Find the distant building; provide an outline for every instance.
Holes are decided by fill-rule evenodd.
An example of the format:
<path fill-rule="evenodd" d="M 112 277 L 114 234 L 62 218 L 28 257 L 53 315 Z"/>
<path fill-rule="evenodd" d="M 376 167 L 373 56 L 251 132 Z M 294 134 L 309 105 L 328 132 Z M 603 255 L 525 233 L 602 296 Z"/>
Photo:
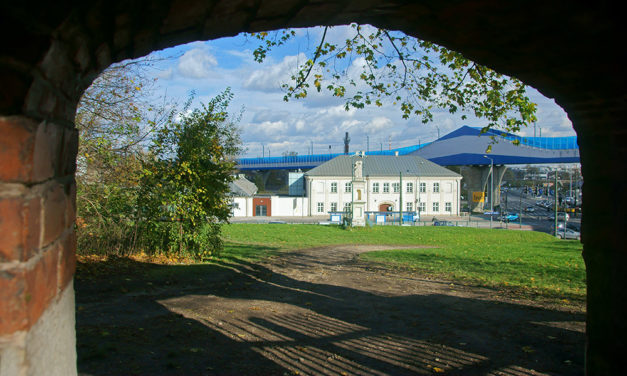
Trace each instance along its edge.
<path fill-rule="evenodd" d="M 253 196 L 257 193 L 258 189 L 256 185 L 245 178 L 244 174 L 239 174 L 229 185 L 230 191 L 229 196 L 231 196 L 231 210 L 232 216 L 253 216 Z"/>
<path fill-rule="evenodd" d="M 461 175 L 418 156 L 339 156 L 305 173 L 305 183 L 309 207 L 307 211 L 313 215 L 325 215 L 329 212 L 342 211 L 356 201 L 362 203 L 366 212 L 387 211 L 398 211 L 402 208 L 402 212 L 418 212 L 429 215 L 460 215 L 460 187 Z M 357 182 L 365 188 L 353 192 L 353 181 Z"/>

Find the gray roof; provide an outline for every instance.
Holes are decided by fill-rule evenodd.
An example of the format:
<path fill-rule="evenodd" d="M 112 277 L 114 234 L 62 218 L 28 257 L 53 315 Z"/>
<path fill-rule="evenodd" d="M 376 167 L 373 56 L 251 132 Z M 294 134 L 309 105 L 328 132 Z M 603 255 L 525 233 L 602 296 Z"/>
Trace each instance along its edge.
<path fill-rule="evenodd" d="M 256 185 L 248 180 L 242 176 L 238 176 L 234 181 L 229 183 L 230 190 L 232 196 L 252 196 L 257 193 L 258 189 Z"/>
<path fill-rule="evenodd" d="M 363 176 L 379 177 L 382 176 L 398 176 L 402 172 L 403 176 L 414 177 L 460 177 L 462 176 L 443 167 L 418 156 L 376 156 L 372 155 L 363 157 Z M 360 157 L 348 155 L 341 155 L 305 173 L 306 176 L 335 176 L 348 177 L 352 176 L 352 162 Z"/>

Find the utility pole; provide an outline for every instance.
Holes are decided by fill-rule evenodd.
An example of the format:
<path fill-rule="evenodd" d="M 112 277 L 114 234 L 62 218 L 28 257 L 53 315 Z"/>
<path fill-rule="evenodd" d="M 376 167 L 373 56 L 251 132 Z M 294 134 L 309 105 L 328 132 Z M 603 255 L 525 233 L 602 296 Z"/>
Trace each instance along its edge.
<path fill-rule="evenodd" d="M 490 186 L 490 229 L 492 229 L 493 219 L 493 159 L 485 155 L 483 157 L 491 160 L 490 177 L 491 181 Z"/>
<path fill-rule="evenodd" d="M 399 171 L 399 204 L 400 224 L 402 227 L 403 221 L 403 208 L 402 193 L 403 189 L 402 180 L 402 171 Z"/>
<path fill-rule="evenodd" d="M 555 183 L 554 181 L 555 187 L 555 206 L 554 204 L 555 212 L 554 231 L 555 236 L 557 237 L 558 221 L 558 202 L 557 183 L 557 168 L 555 171 Z"/>

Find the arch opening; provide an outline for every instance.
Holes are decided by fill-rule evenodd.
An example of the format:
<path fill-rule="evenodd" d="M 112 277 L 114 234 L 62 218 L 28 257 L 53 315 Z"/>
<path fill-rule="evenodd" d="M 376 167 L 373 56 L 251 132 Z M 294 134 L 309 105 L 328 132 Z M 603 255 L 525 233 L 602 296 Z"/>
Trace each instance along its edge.
<path fill-rule="evenodd" d="M 131 33 L 123 21 L 114 39 L 112 29 L 100 28 L 89 15 L 101 13 L 107 21 L 116 15 L 113 10 L 97 6 L 78 9 L 70 16 L 63 11 L 49 12 L 50 19 L 44 22 L 38 15 L 23 23 L 24 5 L 16 5 L 13 11 L 6 13 L 5 27 L 21 31 L 35 43 L 31 50 L 17 49 L 15 43 L 5 38 L 2 43 L 18 54 L 3 54 L 2 77 L 12 90 L 2 99 L 2 126 L 11 141 L 4 146 L 3 153 L 7 158 L 2 170 L 2 204 L 9 206 L 8 213 L 20 212 L 20 218 L 34 218 L 28 224 L 20 223 L 16 242 L 26 250 L 5 252 L 2 256 L 18 263 L 6 269 L 15 274 L 54 270 L 43 274 L 52 286 L 41 291 L 38 283 L 26 284 L 38 290 L 34 300 L 39 304 L 26 315 L 24 305 L 33 306 L 22 296 L 15 299 L 17 319 L 3 325 L 3 334 L 33 327 L 43 310 L 69 282 L 73 273 L 72 259 L 74 251 L 72 226 L 74 209 L 72 205 L 76 136 L 71 124 L 78 95 L 96 73 L 112 61 L 140 55 L 160 46 L 197 38 L 196 34 L 228 34 L 243 29 L 271 29 L 279 26 L 340 23 L 355 19 L 392 28 L 396 27 L 455 48 L 502 71 L 514 74 L 556 98 L 568 113 L 578 133 L 586 182 L 584 211 L 589 219 L 584 228 L 584 254 L 587 264 L 589 300 L 587 322 L 587 370 L 591 373 L 619 373 L 624 345 L 617 339 L 626 329 L 619 318 L 624 315 L 613 303 L 623 300 L 624 275 L 621 271 L 625 258 L 620 237 L 603 226 L 608 222 L 619 230 L 624 227 L 622 192 L 625 184 L 624 150 L 617 145 L 621 132 L 616 123 L 624 112 L 623 73 L 615 68 L 616 52 L 611 46 L 616 40 L 613 27 L 615 18 L 605 10 L 598 9 L 593 12 L 570 5 L 566 10 L 557 5 L 548 12 L 529 14 L 515 5 L 498 5 L 501 12 L 512 17 L 497 18 L 492 4 L 481 6 L 465 4 L 452 6 L 416 4 L 412 6 L 352 10 L 343 4 L 317 11 L 309 5 L 262 10 L 279 17 L 272 20 L 259 16 L 261 9 L 214 9 L 204 12 L 198 3 L 199 19 L 175 16 L 182 14 L 182 9 L 155 6 L 144 9 L 128 9 L 120 19 L 145 20 L 168 26 L 157 30 L 144 22 L 128 22 L 136 27 Z M 575 62 L 582 49 L 574 46 L 582 47 L 599 58 L 594 65 L 601 72 L 615 73 L 589 77 L 589 67 L 574 63 L 564 68 L 563 61 Z M 443 15 L 466 26 L 469 32 L 462 36 L 432 15 Z M 550 27 L 555 12 L 565 12 L 586 26 L 571 23 Z M 547 46 L 541 37 L 524 38 L 535 31 L 561 42 Z M 189 24 L 212 25 L 201 30 L 180 27 Z M 40 236 L 25 237 L 22 229 L 26 229 Z M 30 25 L 48 25 L 33 32 Z M 106 30 L 100 34 L 84 30 Z M 607 25 L 607 29 L 599 30 L 599 25 Z M 18 276 L 18 285 L 26 282 Z M 488 29 L 477 25 L 492 25 Z M 118 45 L 108 45 L 111 39 Z"/>

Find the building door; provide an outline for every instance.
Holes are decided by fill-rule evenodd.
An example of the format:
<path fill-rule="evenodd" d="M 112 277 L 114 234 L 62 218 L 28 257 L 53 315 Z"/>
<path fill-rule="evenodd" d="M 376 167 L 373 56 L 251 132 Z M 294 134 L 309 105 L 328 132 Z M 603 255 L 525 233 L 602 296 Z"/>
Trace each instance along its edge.
<path fill-rule="evenodd" d="M 267 216 L 267 206 L 265 205 L 256 205 L 255 208 L 255 216 Z"/>
<path fill-rule="evenodd" d="M 390 204 L 380 204 L 379 206 L 379 210 L 380 212 L 384 212 L 391 211 L 392 209 L 392 205 Z"/>
<path fill-rule="evenodd" d="M 256 197 L 254 198 L 253 199 L 253 207 L 255 208 L 254 215 L 255 216 L 270 216 L 272 215 L 271 210 L 271 199 L 268 197 Z"/>

